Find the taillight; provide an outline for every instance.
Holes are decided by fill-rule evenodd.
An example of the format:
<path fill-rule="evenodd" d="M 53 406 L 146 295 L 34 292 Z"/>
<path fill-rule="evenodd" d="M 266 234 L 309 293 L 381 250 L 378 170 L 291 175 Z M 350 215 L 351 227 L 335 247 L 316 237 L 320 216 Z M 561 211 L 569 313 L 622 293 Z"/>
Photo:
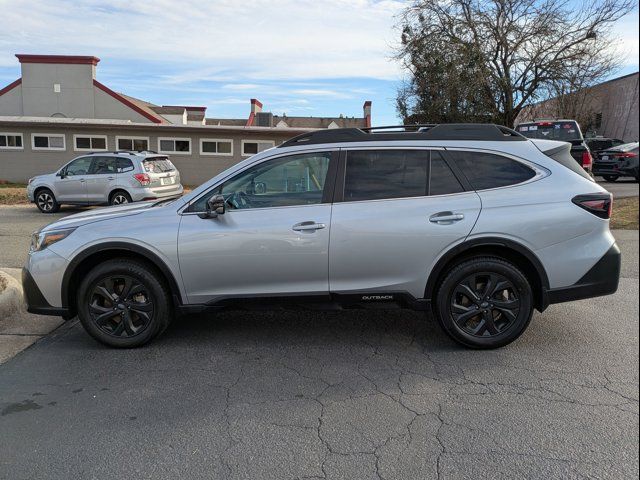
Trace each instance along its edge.
<path fill-rule="evenodd" d="M 638 156 L 638 153 L 626 152 L 624 153 L 620 153 L 612 155 L 617 158 L 632 158 Z"/>
<path fill-rule="evenodd" d="M 148 174 L 144 173 L 137 173 L 139 174 L 134 174 L 134 178 L 139 182 L 141 186 L 148 186 L 151 182 L 151 180 Z"/>
<path fill-rule="evenodd" d="M 590 152 L 587 150 L 582 153 L 582 164 L 583 168 L 588 168 L 592 166 L 593 160 Z"/>
<path fill-rule="evenodd" d="M 613 202 L 613 197 L 611 193 L 598 193 L 596 194 L 589 194 L 579 195 L 571 199 L 573 203 L 596 216 L 605 219 L 611 218 Z"/>

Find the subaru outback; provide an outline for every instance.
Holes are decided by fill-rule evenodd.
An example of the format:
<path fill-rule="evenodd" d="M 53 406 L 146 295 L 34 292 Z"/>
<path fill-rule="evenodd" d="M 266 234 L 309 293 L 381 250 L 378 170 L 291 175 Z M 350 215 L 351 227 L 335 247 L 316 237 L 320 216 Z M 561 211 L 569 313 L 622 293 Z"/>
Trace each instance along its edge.
<path fill-rule="evenodd" d="M 76 158 L 66 164 L 53 174 L 40 175 L 30 179 L 27 188 L 27 195 L 30 202 L 34 203 L 42 213 L 56 213 L 62 204 L 85 205 L 116 205 L 145 200 L 159 199 L 178 196 L 183 193 L 179 173 L 166 155 L 159 155 L 152 152 L 136 152 L 121 151 L 90 153 Z"/>
<path fill-rule="evenodd" d="M 534 310 L 543 311 L 551 304 L 615 293 L 619 280 L 620 252 L 609 229 L 612 199 L 570 155 L 570 143 L 526 138 L 513 130 L 493 125 L 438 125 L 413 129 L 338 129 L 305 133 L 239 163 L 179 199 L 119 206 L 68 216 L 34 233 L 22 280 L 29 312 L 76 317 L 96 340 L 115 347 L 141 346 L 163 332 L 175 316 L 191 312 L 214 312 L 229 308 L 301 307 L 334 309 L 403 307 L 432 313 L 448 335 L 458 342 L 472 348 L 496 348 L 516 340 L 528 327 Z"/>

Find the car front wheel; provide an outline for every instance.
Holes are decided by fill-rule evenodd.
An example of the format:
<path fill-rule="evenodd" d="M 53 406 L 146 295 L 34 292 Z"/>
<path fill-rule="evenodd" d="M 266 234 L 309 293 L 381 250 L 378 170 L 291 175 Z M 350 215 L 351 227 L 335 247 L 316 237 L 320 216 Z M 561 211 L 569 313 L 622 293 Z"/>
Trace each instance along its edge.
<path fill-rule="evenodd" d="M 436 296 L 435 312 L 439 322 L 447 334 L 456 341 L 471 348 L 488 349 L 501 347 L 515 341 L 524 331 L 530 322 L 533 312 L 533 296 L 531 287 L 525 275 L 513 264 L 497 257 L 475 257 L 462 262 L 452 267 L 446 275 Z"/>
<path fill-rule="evenodd" d="M 604 180 L 607 182 L 615 182 L 620 177 L 613 175 L 603 175 Z"/>
<path fill-rule="evenodd" d="M 42 213 L 46 213 L 48 214 L 57 212 L 59 210 L 60 206 L 51 190 L 47 189 L 42 189 L 37 192 L 35 198 L 35 202 L 38 208 Z"/>
<path fill-rule="evenodd" d="M 99 342 L 114 347 L 130 348 L 143 345 L 162 333 L 170 323 L 172 315 L 169 291 L 153 268 L 143 263 L 128 259 L 117 259 L 102 263 L 89 272 L 80 285 L 77 300 L 78 317 L 86 331 Z"/>

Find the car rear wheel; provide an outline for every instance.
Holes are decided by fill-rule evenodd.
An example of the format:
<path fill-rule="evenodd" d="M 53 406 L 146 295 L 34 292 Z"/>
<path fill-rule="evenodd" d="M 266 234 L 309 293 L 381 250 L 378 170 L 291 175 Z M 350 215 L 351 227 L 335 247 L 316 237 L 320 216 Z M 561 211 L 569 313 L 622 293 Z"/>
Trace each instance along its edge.
<path fill-rule="evenodd" d="M 112 205 L 119 205 L 124 204 L 131 203 L 132 200 L 130 195 L 127 192 L 123 191 L 116 191 L 111 194 L 109 204 Z"/>
<path fill-rule="evenodd" d="M 603 175 L 604 180 L 607 182 L 615 182 L 620 177 L 613 175 Z"/>
<path fill-rule="evenodd" d="M 164 331 L 172 319 L 170 293 L 153 268 L 143 263 L 127 259 L 116 259 L 100 264 L 90 271 L 81 283 L 77 300 L 78 316 L 84 328 L 93 338 L 102 343 L 114 347 L 129 348 L 144 345 Z"/>
<path fill-rule="evenodd" d="M 42 189 L 37 192 L 35 198 L 35 202 L 39 210 L 43 213 L 54 213 L 58 211 L 60 207 L 59 203 L 57 202 L 53 193 L 48 189 Z"/>
<path fill-rule="evenodd" d="M 475 257 L 453 266 L 446 275 L 436 296 L 435 312 L 439 322 L 447 334 L 456 341 L 471 348 L 486 349 L 502 347 L 516 340 L 528 326 L 533 313 L 533 296 L 531 287 L 525 275 L 513 264 L 497 257 Z"/>

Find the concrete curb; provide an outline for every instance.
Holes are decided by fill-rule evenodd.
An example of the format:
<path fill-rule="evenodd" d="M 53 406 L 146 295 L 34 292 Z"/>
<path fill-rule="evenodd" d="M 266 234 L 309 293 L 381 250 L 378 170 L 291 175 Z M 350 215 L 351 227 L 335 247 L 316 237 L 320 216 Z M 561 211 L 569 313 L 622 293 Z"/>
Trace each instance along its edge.
<path fill-rule="evenodd" d="M 0 296 L 0 364 L 4 363 L 63 324 L 63 320 L 59 317 L 34 315 L 26 312 L 26 306 L 23 300 L 23 291 L 21 283 L 21 270 L 17 268 L 0 268 L 0 280 L 3 286 Z"/>

